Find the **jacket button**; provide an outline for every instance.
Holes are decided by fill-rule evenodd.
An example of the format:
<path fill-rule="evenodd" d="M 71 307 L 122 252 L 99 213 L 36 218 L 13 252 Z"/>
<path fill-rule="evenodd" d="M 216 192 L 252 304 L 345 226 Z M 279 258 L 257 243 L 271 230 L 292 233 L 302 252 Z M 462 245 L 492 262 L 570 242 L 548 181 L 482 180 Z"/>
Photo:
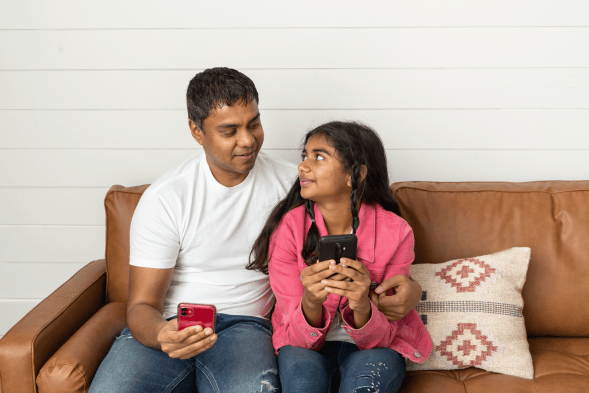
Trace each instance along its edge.
<path fill-rule="evenodd" d="M 312 337 L 317 337 L 318 336 L 317 333 L 313 332 L 310 333 Z"/>
<path fill-rule="evenodd" d="M 420 354 L 418 352 L 414 352 L 414 356 L 417 358 L 420 358 Z"/>

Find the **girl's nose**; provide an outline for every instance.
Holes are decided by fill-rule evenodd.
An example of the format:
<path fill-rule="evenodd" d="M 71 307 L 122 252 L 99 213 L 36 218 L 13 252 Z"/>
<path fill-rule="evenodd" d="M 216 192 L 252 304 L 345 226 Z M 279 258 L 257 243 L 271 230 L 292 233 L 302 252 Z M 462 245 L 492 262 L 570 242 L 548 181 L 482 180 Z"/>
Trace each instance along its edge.
<path fill-rule="evenodd" d="M 298 169 L 299 173 L 306 172 L 310 171 L 309 170 L 309 168 L 306 162 L 306 160 L 304 160 L 299 164 Z"/>

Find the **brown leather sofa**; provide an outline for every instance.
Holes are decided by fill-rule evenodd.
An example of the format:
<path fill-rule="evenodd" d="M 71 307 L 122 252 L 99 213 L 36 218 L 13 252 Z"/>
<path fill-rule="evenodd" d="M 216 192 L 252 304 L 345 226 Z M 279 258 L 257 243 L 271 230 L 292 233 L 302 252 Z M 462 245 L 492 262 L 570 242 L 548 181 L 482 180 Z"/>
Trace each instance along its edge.
<path fill-rule="evenodd" d="M 439 263 L 454 259 L 488 254 L 516 246 L 526 246 L 533 250 L 524 291 L 524 315 L 535 372 L 533 380 L 491 373 L 475 368 L 452 371 L 423 371 L 407 373 L 401 392 L 564 392 L 568 393 L 589 392 L 589 224 L 589 181 L 575 182 L 555 182 L 519 183 L 447 183 L 413 182 L 395 183 L 392 187 L 404 217 L 414 229 L 416 240 L 416 263 Z M 115 185 L 108 193 L 105 200 L 107 223 L 106 259 L 91 262 L 28 314 L 7 333 L 0 342 L 1 393 L 58 392 L 86 392 L 96 370 L 115 338 L 125 326 L 125 303 L 127 296 L 128 266 L 128 232 L 133 211 L 146 186 L 125 188 Z"/>

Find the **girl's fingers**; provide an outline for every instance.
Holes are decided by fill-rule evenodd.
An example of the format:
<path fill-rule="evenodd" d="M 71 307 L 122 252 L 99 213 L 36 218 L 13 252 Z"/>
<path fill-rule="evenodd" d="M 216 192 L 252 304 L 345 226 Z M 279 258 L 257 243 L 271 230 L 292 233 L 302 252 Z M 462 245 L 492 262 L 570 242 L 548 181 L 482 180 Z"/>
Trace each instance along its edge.
<path fill-rule="evenodd" d="M 302 280 L 309 279 L 313 282 L 320 281 L 320 280 L 333 274 L 332 270 L 329 270 L 329 266 L 335 264 L 335 260 L 329 260 L 327 261 L 319 262 L 313 265 L 307 267 L 302 270 L 300 276 Z"/>
<path fill-rule="evenodd" d="M 335 264 L 335 260 L 325 260 L 327 261 L 318 262 L 310 266 L 306 267 L 303 271 L 304 272 L 309 269 L 309 274 L 315 274 L 320 272 L 328 268 L 331 264 Z"/>
<path fill-rule="evenodd" d="M 355 281 L 361 280 L 366 277 L 370 278 L 369 277 L 369 274 L 364 274 L 353 268 L 345 266 L 340 264 L 341 265 L 334 265 L 330 266 L 329 270 L 341 274 L 354 280 Z"/>
<path fill-rule="evenodd" d="M 310 286 L 320 282 L 325 279 L 334 275 L 333 271 L 329 269 L 320 272 L 319 273 L 308 276 L 303 276 L 301 273 L 301 278 L 303 282 L 303 286 L 305 286 L 310 287 Z M 343 279 L 345 276 L 341 275 Z"/>
<path fill-rule="evenodd" d="M 369 272 L 367 268 L 360 262 L 359 261 L 346 258 L 341 258 L 341 265 L 343 265 L 351 268 L 355 270 L 364 275 L 369 275 Z"/>
<path fill-rule="evenodd" d="M 345 275 L 340 273 L 333 274 L 335 273 L 331 272 L 331 275 L 326 277 L 327 278 L 331 279 L 330 280 L 339 281 L 346 280 L 344 279 L 349 278 Z"/>
<path fill-rule="evenodd" d="M 341 289 L 350 291 L 354 291 L 356 288 L 358 284 L 354 282 L 341 281 L 329 280 L 322 280 L 321 283 L 324 287 L 337 289 Z"/>
<path fill-rule="evenodd" d="M 351 301 L 355 301 L 355 302 L 359 301 L 362 297 L 359 292 L 344 289 L 333 287 L 326 287 L 325 289 L 328 294 L 332 293 L 347 298 Z"/>

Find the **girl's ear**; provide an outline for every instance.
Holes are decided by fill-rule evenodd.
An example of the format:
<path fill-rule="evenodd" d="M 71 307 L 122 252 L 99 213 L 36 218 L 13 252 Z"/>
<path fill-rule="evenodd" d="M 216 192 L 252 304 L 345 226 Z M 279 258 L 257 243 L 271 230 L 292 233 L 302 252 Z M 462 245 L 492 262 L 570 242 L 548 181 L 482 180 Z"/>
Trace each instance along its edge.
<path fill-rule="evenodd" d="M 366 165 L 361 165 L 360 176 L 360 182 L 363 182 L 365 179 L 367 175 L 367 169 Z"/>
<path fill-rule="evenodd" d="M 359 183 L 361 183 L 363 182 L 367 175 L 367 168 L 365 165 L 361 165 L 360 174 L 360 179 Z M 351 175 L 348 175 L 347 180 L 347 185 L 348 187 L 352 187 L 351 179 Z"/>

